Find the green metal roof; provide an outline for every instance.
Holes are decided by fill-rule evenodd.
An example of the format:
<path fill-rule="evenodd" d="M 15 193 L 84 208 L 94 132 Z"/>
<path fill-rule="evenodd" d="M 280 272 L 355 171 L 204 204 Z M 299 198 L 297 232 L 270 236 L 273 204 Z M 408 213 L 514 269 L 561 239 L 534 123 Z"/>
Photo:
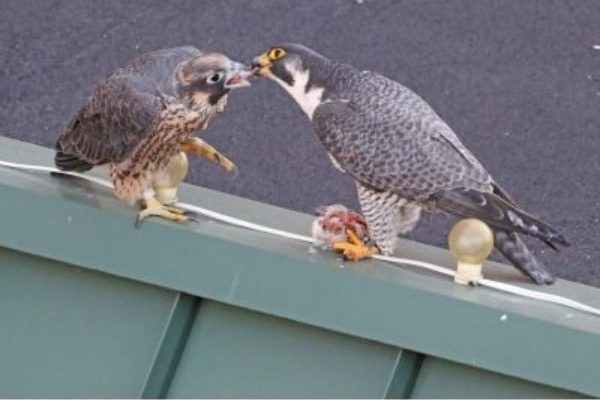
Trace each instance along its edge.
<path fill-rule="evenodd" d="M 343 262 L 333 253 L 310 250 L 306 244 L 251 231 L 204 219 L 184 225 L 176 225 L 161 221 L 147 221 L 139 230 L 134 227 L 135 208 L 116 200 L 108 189 L 77 179 L 0 168 L 0 247 L 163 288 L 393 346 L 478 368 L 594 396 L 600 396 L 598 368 L 600 357 L 600 318 L 563 307 L 480 288 L 456 286 L 450 279 L 409 267 L 404 268 L 377 261 L 355 263 Z M 184 184 L 179 195 L 182 201 L 277 228 L 305 234 L 310 231 L 312 216 Z M 53 152 L 47 149 L 0 137 L 0 159 L 52 166 Z M 449 266 L 454 262 L 446 250 L 402 239 L 397 254 Z M 554 286 L 534 289 L 560 294 L 600 308 L 600 290 L 560 279 Z M 484 270 L 486 277 L 531 287 L 519 274 L 508 267 L 489 261 Z"/>

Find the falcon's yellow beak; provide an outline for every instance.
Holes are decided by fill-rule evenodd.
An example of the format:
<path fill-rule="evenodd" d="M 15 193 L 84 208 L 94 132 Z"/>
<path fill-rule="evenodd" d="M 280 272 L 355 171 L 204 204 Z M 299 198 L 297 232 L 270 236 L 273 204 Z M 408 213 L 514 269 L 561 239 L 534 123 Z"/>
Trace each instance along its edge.
<path fill-rule="evenodd" d="M 269 57 L 268 51 L 256 57 L 252 62 L 251 67 L 256 75 L 265 76 L 270 74 L 270 68 L 272 65 L 271 59 Z"/>
<path fill-rule="evenodd" d="M 272 47 L 264 53 L 255 58 L 252 63 L 251 67 L 255 74 L 265 77 L 271 74 L 271 68 L 274 63 L 282 59 L 286 54 L 286 50 L 281 47 Z"/>

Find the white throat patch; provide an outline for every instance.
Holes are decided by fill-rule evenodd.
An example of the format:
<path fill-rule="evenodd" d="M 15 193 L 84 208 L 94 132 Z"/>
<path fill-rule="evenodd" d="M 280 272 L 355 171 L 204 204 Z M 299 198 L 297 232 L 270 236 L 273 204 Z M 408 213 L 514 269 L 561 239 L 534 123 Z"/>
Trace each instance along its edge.
<path fill-rule="evenodd" d="M 309 80 L 310 70 L 300 71 L 290 72 L 294 80 L 293 86 L 288 85 L 288 84 L 271 73 L 270 78 L 276 82 L 288 92 L 303 110 L 310 120 L 311 120 L 316 107 L 321 104 L 322 95 L 325 88 L 313 86 L 307 93 L 306 88 Z"/>

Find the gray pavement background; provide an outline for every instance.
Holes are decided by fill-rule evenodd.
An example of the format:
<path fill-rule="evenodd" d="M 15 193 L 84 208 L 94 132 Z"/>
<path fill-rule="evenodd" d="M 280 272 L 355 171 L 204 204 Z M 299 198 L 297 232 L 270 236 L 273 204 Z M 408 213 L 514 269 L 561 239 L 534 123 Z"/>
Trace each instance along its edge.
<path fill-rule="evenodd" d="M 399 1 L 306 0 L 154 1 L 0 0 L 0 135 L 50 146 L 98 80 L 139 53 L 155 49 L 190 44 L 204 50 L 220 50 L 244 62 L 273 44 L 284 41 L 299 41 L 334 59 L 350 62 L 360 68 L 376 70 L 405 84 L 424 97 L 452 127 L 501 184 L 528 210 L 560 228 L 575 245 L 557 254 L 531 240 L 527 241 L 558 276 L 600 286 L 600 51 L 592 47 L 600 42 L 600 1 L 501 0 Z M 308 121 L 286 93 L 268 82 L 256 81 L 251 89 L 234 93 L 224 116 L 214 122 L 202 137 L 237 161 L 241 174 L 231 179 L 213 166 L 196 160 L 189 182 L 289 208 L 310 212 L 318 205 L 339 202 L 356 206 L 353 183 L 334 169 L 312 133 Z M 451 218 L 439 215 L 425 217 L 412 238 L 443 246 Z"/>

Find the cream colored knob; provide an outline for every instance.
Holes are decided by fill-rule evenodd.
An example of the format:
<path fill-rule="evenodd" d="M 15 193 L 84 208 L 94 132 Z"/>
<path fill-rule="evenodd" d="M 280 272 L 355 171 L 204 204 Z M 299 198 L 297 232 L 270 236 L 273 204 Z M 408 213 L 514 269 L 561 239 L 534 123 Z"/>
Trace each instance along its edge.
<path fill-rule="evenodd" d="M 483 278 L 481 270 L 483 261 L 491 254 L 494 246 L 493 232 L 485 223 L 477 219 L 471 218 L 464 219 L 455 224 L 448 235 L 448 242 L 449 248 L 452 254 L 457 261 L 457 270 L 454 281 L 462 285 L 475 284 Z"/>
<path fill-rule="evenodd" d="M 157 199 L 163 204 L 174 204 L 177 200 L 177 193 L 178 187 L 184 180 L 188 172 L 189 167 L 187 155 L 183 152 L 180 152 L 172 158 L 163 173 L 156 177 L 153 183 L 153 187 L 155 191 Z"/>

